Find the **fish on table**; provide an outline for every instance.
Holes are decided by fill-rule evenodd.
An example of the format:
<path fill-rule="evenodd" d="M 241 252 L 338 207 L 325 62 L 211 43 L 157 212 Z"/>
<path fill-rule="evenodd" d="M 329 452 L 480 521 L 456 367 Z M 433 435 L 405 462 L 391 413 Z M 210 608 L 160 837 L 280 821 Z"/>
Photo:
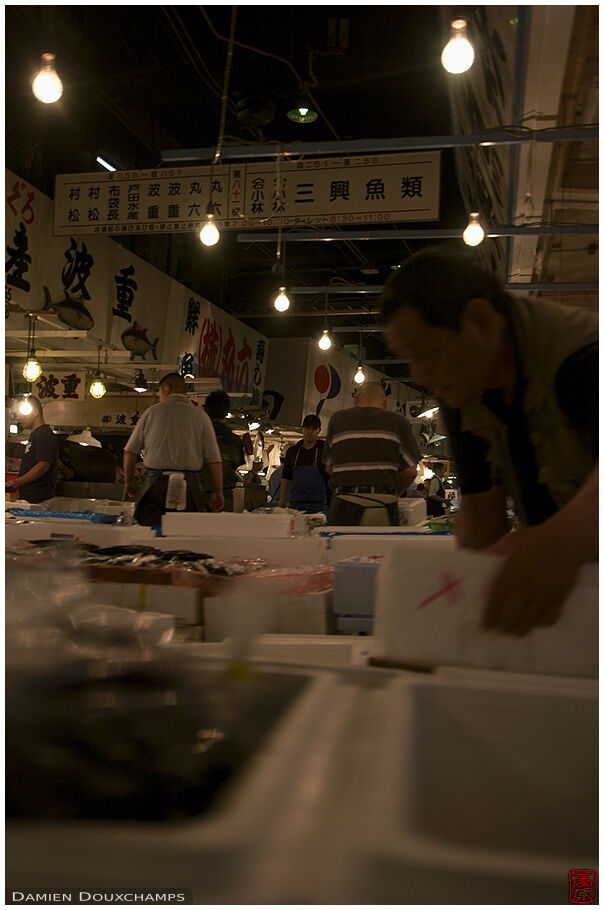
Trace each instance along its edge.
<path fill-rule="evenodd" d="M 44 286 L 45 298 L 45 303 L 42 311 L 50 312 L 54 312 L 61 321 L 66 325 L 74 329 L 81 330 L 89 330 L 93 328 L 95 323 L 91 314 L 84 304 L 82 297 L 77 298 L 69 296 L 66 290 L 65 294 L 65 298 L 57 302 L 53 302 L 48 288 Z"/>
<path fill-rule="evenodd" d="M 135 321 L 133 325 L 125 330 L 120 337 L 125 348 L 131 352 L 130 360 L 133 360 L 136 355 L 146 360 L 146 355 L 150 350 L 154 359 L 157 360 L 157 345 L 159 341 L 159 337 L 156 338 L 154 342 L 150 341 L 147 335 L 147 329 L 141 326 Z"/>

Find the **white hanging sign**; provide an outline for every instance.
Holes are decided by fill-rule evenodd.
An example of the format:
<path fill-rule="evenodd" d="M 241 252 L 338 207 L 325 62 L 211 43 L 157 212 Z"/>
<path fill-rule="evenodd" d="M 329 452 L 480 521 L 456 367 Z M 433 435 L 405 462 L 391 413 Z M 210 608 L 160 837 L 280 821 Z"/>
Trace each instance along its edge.
<path fill-rule="evenodd" d="M 217 165 L 212 175 L 210 166 L 104 173 L 58 175 L 55 184 L 54 235 L 79 234 L 127 234 L 181 232 L 199 229 L 204 222 L 211 192 L 217 225 L 222 228 L 242 229 L 281 226 L 362 224 L 435 220 L 439 218 L 440 151 L 402 153 L 243 164 Z"/>

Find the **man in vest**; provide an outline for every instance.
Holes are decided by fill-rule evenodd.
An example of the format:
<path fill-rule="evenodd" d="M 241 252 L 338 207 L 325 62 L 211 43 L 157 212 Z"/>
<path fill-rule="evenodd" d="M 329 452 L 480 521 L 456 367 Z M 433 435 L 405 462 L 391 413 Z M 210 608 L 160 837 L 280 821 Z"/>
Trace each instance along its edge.
<path fill-rule="evenodd" d="M 445 490 L 442 482 L 445 475 L 446 469 L 444 464 L 439 462 L 432 465 L 434 474 L 429 483 L 426 496 L 427 515 L 430 517 L 440 517 L 444 515 L 450 504 L 446 497 Z"/>
<path fill-rule="evenodd" d="M 455 529 L 460 546 L 508 554 L 491 590 L 483 620 L 485 627 L 524 636 L 534 625 L 553 625 L 582 565 L 597 558 L 597 422 L 598 332 L 595 314 L 580 308 L 566 307 L 546 300 L 513 297 L 468 254 L 427 249 L 408 258 L 388 280 L 382 298 L 382 314 L 389 346 L 401 357 L 410 358 L 413 380 L 437 396 L 448 430 L 463 498 Z M 508 534 L 506 498 L 510 496 L 522 530 Z"/>

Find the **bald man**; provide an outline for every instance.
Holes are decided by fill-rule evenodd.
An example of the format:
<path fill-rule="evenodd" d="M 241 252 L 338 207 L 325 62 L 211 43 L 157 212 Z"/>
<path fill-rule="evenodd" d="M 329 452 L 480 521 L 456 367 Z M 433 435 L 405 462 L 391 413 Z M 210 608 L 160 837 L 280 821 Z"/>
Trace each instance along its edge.
<path fill-rule="evenodd" d="M 380 524 L 399 525 L 397 499 L 414 481 L 421 456 L 409 423 L 400 413 L 387 410 L 387 400 L 383 387 L 378 382 L 365 382 L 358 390 L 354 398 L 354 406 L 332 414 L 327 430 L 325 453 L 325 464 L 330 477 L 330 484 L 333 494 L 328 513 L 328 525 L 375 525 Z"/>

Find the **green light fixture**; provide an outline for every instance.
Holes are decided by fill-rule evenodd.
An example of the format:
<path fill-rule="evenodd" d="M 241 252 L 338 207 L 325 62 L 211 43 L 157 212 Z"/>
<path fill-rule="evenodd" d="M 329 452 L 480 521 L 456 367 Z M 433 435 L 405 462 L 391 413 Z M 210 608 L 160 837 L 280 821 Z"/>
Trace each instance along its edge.
<path fill-rule="evenodd" d="M 316 121 L 318 118 L 318 113 L 310 106 L 310 102 L 305 97 L 297 97 L 291 108 L 287 113 L 287 118 L 296 123 L 310 123 Z"/>

